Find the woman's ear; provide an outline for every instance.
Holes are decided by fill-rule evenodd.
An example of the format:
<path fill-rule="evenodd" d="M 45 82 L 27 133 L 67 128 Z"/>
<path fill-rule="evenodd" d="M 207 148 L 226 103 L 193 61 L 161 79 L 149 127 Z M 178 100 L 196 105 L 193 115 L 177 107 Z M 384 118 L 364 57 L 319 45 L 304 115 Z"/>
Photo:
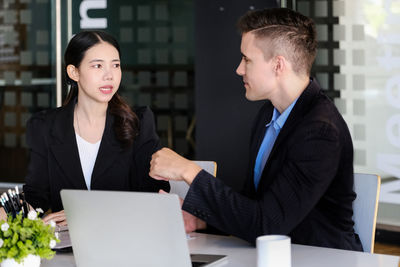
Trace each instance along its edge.
<path fill-rule="evenodd" d="M 77 68 L 73 65 L 69 64 L 66 68 L 67 73 L 70 79 L 74 80 L 76 82 L 80 81 L 79 80 L 79 72 Z"/>

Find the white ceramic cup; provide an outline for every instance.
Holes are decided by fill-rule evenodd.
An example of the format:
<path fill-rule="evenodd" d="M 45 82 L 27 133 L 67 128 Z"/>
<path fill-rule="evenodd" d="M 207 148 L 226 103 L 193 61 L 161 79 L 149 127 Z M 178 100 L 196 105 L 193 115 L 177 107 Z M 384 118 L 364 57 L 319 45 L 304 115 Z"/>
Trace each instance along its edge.
<path fill-rule="evenodd" d="M 290 237 L 283 235 L 263 235 L 265 236 L 260 236 L 256 239 L 257 255 L 257 267 L 291 267 L 291 241 Z"/>

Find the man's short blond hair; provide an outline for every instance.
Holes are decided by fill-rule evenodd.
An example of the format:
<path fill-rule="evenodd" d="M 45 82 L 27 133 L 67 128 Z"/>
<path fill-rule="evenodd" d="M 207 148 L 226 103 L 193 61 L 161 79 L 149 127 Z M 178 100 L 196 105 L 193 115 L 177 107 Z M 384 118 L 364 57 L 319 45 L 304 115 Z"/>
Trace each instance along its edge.
<path fill-rule="evenodd" d="M 317 47 L 315 24 L 311 19 L 299 13 L 289 9 L 282 8 L 269 9 L 250 11 L 241 17 L 238 23 L 238 27 L 241 34 L 250 32 L 254 34 L 256 38 L 256 43 L 264 53 L 266 60 L 279 55 L 284 56 L 291 64 L 295 73 L 309 75 L 316 55 Z"/>

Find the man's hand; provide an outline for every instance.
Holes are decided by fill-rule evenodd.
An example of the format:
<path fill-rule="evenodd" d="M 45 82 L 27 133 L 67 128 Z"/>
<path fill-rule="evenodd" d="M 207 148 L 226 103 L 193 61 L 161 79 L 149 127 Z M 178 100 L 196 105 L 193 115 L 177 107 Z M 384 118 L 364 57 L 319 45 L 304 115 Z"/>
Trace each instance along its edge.
<path fill-rule="evenodd" d="M 50 221 L 54 221 L 57 225 L 64 226 L 68 225 L 67 222 L 66 217 L 64 211 L 65 210 L 61 210 L 61 211 L 49 214 L 43 218 L 43 222 L 49 225 Z"/>
<path fill-rule="evenodd" d="M 206 227 L 206 223 L 200 219 L 183 210 L 182 211 L 182 212 L 184 223 L 186 233 L 190 233 L 196 230 L 205 229 Z M 168 193 L 162 190 L 159 190 L 159 193 L 162 194 L 168 194 Z M 183 199 L 181 198 L 179 198 L 181 206 L 182 208 L 183 203 Z"/>
<path fill-rule="evenodd" d="M 170 149 L 166 148 L 163 148 L 152 155 L 152 159 L 150 163 L 150 170 L 149 175 L 155 179 L 160 180 L 183 180 L 190 185 L 197 174 L 201 171 L 201 167 L 189 160 L 179 155 Z"/>
<path fill-rule="evenodd" d="M 186 233 L 190 233 L 197 230 L 204 229 L 206 228 L 206 222 L 198 218 L 183 210 L 182 211 L 182 212 L 185 228 Z"/>

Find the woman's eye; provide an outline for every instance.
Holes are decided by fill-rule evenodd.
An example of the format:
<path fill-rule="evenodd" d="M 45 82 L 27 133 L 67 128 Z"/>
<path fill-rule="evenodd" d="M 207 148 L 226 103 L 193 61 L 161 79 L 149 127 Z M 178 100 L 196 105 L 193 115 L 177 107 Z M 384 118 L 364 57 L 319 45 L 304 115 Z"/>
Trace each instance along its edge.
<path fill-rule="evenodd" d="M 97 68 L 101 68 L 101 64 L 96 64 L 92 67 Z"/>
<path fill-rule="evenodd" d="M 119 68 L 121 66 L 119 65 L 121 64 L 118 63 L 114 64 L 115 69 L 116 68 Z"/>

